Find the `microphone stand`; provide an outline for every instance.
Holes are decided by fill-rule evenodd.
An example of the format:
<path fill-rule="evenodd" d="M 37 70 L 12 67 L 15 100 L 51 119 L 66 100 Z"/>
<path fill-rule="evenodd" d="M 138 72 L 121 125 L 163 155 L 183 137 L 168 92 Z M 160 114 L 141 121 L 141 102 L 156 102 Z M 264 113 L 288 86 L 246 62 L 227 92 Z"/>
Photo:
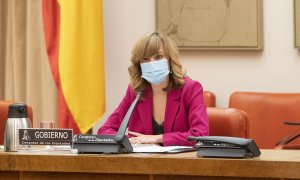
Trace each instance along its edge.
<path fill-rule="evenodd" d="M 131 105 L 124 118 L 123 119 L 116 136 L 115 138 L 116 142 L 120 143 L 121 142 L 124 140 L 126 130 L 132 113 L 136 105 L 142 94 L 141 92 L 138 92 L 136 97 L 132 104 Z"/>
<path fill-rule="evenodd" d="M 141 92 L 138 92 L 136 97 L 135 99 L 129 108 L 126 114 L 123 119 L 118 131 L 116 135 L 74 135 L 73 139 L 74 143 L 73 147 L 74 149 L 78 149 L 78 153 L 129 153 L 133 152 L 133 148 L 128 138 L 125 134 L 131 115 L 136 105 L 142 94 Z"/>

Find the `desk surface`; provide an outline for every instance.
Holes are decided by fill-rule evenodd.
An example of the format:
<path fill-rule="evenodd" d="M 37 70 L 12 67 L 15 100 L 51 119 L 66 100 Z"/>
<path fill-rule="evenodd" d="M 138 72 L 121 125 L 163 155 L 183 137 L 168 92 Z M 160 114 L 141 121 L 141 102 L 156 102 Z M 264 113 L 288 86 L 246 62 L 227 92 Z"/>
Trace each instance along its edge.
<path fill-rule="evenodd" d="M 38 172 L 62 172 L 95 173 L 126 174 L 168 175 L 202 176 L 239 177 L 264 178 L 300 178 L 300 150 L 261 150 L 262 153 L 260 157 L 249 159 L 236 159 L 214 158 L 197 158 L 195 152 L 172 154 L 144 154 L 140 153 L 126 154 L 75 154 L 29 154 L 0 152 L 0 171 Z"/>

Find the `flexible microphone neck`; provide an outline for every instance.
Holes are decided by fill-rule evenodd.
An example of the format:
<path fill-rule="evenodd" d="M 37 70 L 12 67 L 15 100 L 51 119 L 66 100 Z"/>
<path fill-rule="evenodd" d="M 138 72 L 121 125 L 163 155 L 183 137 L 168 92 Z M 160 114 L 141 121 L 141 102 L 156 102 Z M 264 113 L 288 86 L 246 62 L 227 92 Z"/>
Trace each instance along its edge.
<path fill-rule="evenodd" d="M 136 97 L 135 99 L 128 110 L 124 118 L 123 119 L 116 136 L 115 138 L 116 142 L 120 143 L 121 142 L 123 141 L 127 127 L 132 113 L 136 105 L 142 94 L 142 92 L 138 92 Z"/>

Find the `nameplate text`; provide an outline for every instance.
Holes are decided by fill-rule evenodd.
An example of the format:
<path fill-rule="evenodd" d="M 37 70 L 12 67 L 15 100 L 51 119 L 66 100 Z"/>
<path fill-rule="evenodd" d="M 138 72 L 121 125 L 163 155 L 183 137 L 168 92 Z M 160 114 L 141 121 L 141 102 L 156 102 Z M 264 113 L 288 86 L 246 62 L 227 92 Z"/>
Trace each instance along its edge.
<path fill-rule="evenodd" d="M 19 144 L 22 145 L 52 145 L 71 146 L 72 144 L 73 129 L 59 129 L 33 128 L 30 128 L 26 129 L 19 129 Z"/>

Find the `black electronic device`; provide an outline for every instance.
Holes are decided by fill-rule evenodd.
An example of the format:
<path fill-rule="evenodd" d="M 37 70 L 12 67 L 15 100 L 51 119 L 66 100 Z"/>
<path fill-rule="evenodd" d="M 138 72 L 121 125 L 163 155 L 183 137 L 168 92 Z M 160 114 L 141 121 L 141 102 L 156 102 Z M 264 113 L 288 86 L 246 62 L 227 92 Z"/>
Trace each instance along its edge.
<path fill-rule="evenodd" d="M 131 115 L 138 101 L 142 94 L 141 92 L 138 92 L 136 97 L 132 104 L 131 105 L 123 119 L 123 120 L 116 135 L 93 135 L 89 134 L 83 135 L 77 134 L 79 135 L 74 135 L 73 141 L 73 147 L 74 149 L 78 149 L 78 153 L 130 153 L 134 150 L 128 138 L 125 134 Z"/>
<path fill-rule="evenodd" d="M 197 150 L 197 156 L 200 157 L 215 157 L 236 158 L 247 158 L 256 157 L 260 156 L 261 153 L 258 147 L 254 141 L 254 140 L 250 139 L 240 138 L 235 137 L 217 136 L 205 136 L 197 137 L 189 136 L 188 139 L 190 141 L 196 141 L 195 147 Z"/>

